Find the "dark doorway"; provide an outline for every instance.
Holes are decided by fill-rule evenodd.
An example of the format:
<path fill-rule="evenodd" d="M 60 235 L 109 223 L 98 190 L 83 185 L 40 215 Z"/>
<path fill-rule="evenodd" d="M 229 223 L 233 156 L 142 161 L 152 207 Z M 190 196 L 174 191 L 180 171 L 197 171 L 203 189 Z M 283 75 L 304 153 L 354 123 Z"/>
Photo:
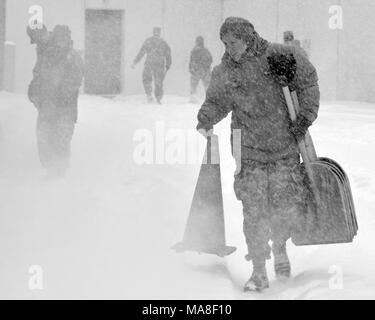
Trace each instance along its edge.
<path fill-rule="evenodd" d="M 122 29 L 123 11 L 119 10 L 86 10 L 85 49 L 85 65 L 86 69 L 85 80 L 85 92 L 89 94 L 104 95 L 114 95 L 122 93 L 122 54 L 123 34 Z"/>
<path fill-rule="evenodd" d="M 2 90 L 4 86 L 3 82 L 4 80 L 4 52 L 5 38 L 6 18 L 6 0 L 0 0 L 0 90 Z"/>

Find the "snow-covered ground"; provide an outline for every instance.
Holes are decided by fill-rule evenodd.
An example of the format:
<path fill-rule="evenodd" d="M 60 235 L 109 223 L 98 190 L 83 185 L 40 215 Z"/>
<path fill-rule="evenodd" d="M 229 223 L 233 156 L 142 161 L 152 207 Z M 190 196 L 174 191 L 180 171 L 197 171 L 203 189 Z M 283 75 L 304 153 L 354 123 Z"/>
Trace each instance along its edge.
<path fill-rule="evenodd" d="M 375 105 L 363 103 L 322 103 L 319 119 L 311 130 L 319 155 L 335 159 L 344 167 L 350 179 L 359 223 L 359 233 L 352 244 L 305 247 L 295 247 L 289 242 L 289 249 L 294 276 L 287 284 L 275 281 L 271 260 L 268 265 L 271 288 L 261 294 L 244 294 L 241 287 L 250 275 L 251 268 L 244 258 L 246 251 L 242 227 L 241 205 L 235 198 L 232 186 L 235 166 L 230 154 L 229 137 L 229 118 L 222 122 L 216 130 L 220 137 L 222 176 L 227 243 L 237 247 L 237 251 L 226 259 L 193 253 L 177 254 L 169 248 L 181 240 L 200 166 L 200 158 L 185 164 L 171 164 L 167 158 L 164 164 L 138 164 L 134 153 L 139 143 L 137 135 L 149 132 L 154 139 L 162 125 L 167 136 L 179 133 L 187 137 L 194 127 L 198 106 L 189 104 L 186 98 L 167 96 L 162 106 L 145 104 L 142 96 L 111 99 L 82 96 L 79 103 L 79 118 L 72 145 L 72 163 L 66 179 L 61 181 L 45 181 L 37 156 L 35 132 L 36 112 L 25 96 L 1 92 L 0 97 L 0 298 L 61 299 L 255 299 L 364 299 L 375 298 L 375 153 Z M 43 270 L 43 290 L 32 290 L 29 285 L 35 278 L 35 270 Z M 158 142 L 154 140 L 154 154 L 160 151 Z M 193 132 L 193 137 L 201 143 L 203 139 Z"/>

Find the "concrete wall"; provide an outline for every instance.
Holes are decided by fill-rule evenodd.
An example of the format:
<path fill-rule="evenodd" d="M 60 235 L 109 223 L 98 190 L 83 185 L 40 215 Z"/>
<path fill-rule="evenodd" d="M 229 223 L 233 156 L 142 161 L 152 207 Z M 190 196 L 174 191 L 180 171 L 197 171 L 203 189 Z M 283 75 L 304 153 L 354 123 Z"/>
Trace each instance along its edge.
<path fill-rule="evenodd" d="M 240 16 L 250 19 L 260 34 L 269 41 L 282 41 L 282 32 L 287 29 L 293 30 L 298 39 L 309 39 L 311 43 L 311 60 L 318 69 L 323 100 L 339 99 L 375 101 L 375 89 L 373 85 L 375 78 L 375 32 L 375 20 L 373 16 L 375 5 L 374 0 L 225 0 L 224 11 L 221 12 L 222 0 L 58 0 L 18 0 L 7 2 L 6 40 L 16 44 L 15 91 L 26 92 L 27 86 L 31 78 L 31 71 L 35 62 L 35 47 L 29 44 L 29 40 L 25 33 L 26 26 L 30 17 L 29 7 L 37 3 L 44 8 L 44 20 L 50 30 L 57 24 L 68 24 L 72 30 L 72 35 L 77 49 L 84 50 L 85 29 L 85 8 L 118 9 L 124 10 L 124 19 L 123 78 L 125 94 L 142 93 L 142 62 L 134 70 L 130 67 L 134 58 L 145 39 L 151 34 L 153 26 L 163 26 L 163 37 L 167 40 L 172 49 L 173 64 L 165 82 L 166 93 L 187 95 L 189 91 L 189 75 L 187 71 L 190 51 L 194 44 L 194 40 L 197 35 L 204 35 L 207 46 L 214 55 L 214 64 L 219 63 L 223 50 L 218 34 L 222 19 L 228 16 Z M 328 25 L 330 16 L 329 7 L 341 3 L 344 11 L 344 28 L 340 30 L 331 30 Z"/>
<path fill-rule="evenodd" d="M 4 56 L 3 81 L 3 85 L 2 89 L 9 92 L 14 92 L 15 86 L 15 68 L 16 64 L 15 57 L 16 57 L 15 52 L 15 47 L 14 43 L 10 42 L 5 42 L 4 47 Z"/>
<path fill-rule="evenodd" d="M 331 31 L 328 27 L 328 20 L 329 18 L 328 9 L 332 2 L 328 0 L 254 0 L 250 1 L 244 0 L 226 0 L 225 12 L 226 16 L 241 16 L 250 20 L 254 25 L 259 34 L 264 38 L 272 42 L 282 42 L 284 30 L 293 30 L 297 39 L 311 39 L 311 45 L 310 59 L 317 68 L 320 79 L 320 83 L 323 99 L 334 99 L 336 92 L 337 40 L 337 31 Z"/>
<path fill-rule="evenodd" d="M 142 60 L 133 71 L 130 67 L 144 40 L 151 35 L 153 26 L 159 26 L 163 27 L 162 36 L 171 46 L 172 54 L 172 66 L 165 80 L 165 91 L 171 93 L 185 95 L 189 94 L 189 81 L 188 65 L 190 56 L 190 52 L 194 45 L 196 36 L 201 35 L 205 37 L 206 44 L 213 54 L 215 63 L 218 63 L 222 52 L 220 42 L 218 38 L 218 29 L 221 23 L 220 12 L 219 8 L 220 2 L 216 0 L 206 0 L 202 1 L 192 0 L 148 0 L 134 1 L 128 0 L 127 5 L 125 27 L 125 83 L 126 93 L 131 94 L 142 92 Z"/>
<path fill-rule="evenodd" d="M 4 89 L 3 88 L 4 70 L 4 55 L 5 31 L 5 27 L 6 7 L 6 1 L 4 0 L 0 0 L 0 90 Z"/>
<path fill-rule="evenodd" d="M 55 24 L 68 24 L 72 30 L 72 35 L 76 48 L 83 49 L 84 39 L 84 1 L 79 0 L 66 0 L 62 1 L 56 0 L 18 0 L 16 1 L 7 1 L 6 40 L 15 43 L 16 48 L 15 67 L 15 92 L 26 92 L 27 88 L 32 76 L 32 70 L 36 60 L 35 46 L 31 45 L 28 37 L 26 34 L 26 28 L 30 19 L 29 8 L 37 3 L 44 9 L 44 22 L 50 30 Z"/>
<path fill-rule="evenodd" d="M 261 36 L 270 41 L 282 42 L 282 33 L 286 30 L 293 30 L 297 39 L 309 39 L 311 43 L 310 59 L 317 68 L 320 80 L 320 85 L 323 99 L 330 100 L 338 99 L 345 100 L 375 101 L 375 42 L 375 20 L 373 16 L 375 12 L 375 2 L 370 0 L 242 0 L 227 0 L 225 6 L 225 16 L 235 15 L 245 17 L 252 21 Z M 333 30 L 329 28 L 329 20 L 331 16 L 328 9 L 334 5 L 341 5 L 343 10 L 343 29 Z"/>
<path fill-rule="evenodd" d="M 179 94 L 186 95 L 190 94 L 190 75 L 188 72 L 188 65 L 190 57 L 190 53 L 195 44 L 195 40 L 196 36 L 201 35 L 205 38 L 206 45 L 212 53 L 214 60 L 214 65 L 219 63 L 223 52 L 223 47 L 219 38 L 219 29 L 221 24 L 220 5 L 220 1 L 216 0 L 206 0 L 202 1 L 192 0 L 165 0 L 166 4 L 165 17 L 165 30 L 164 34 L 172 48 L 173 60 L 173 65 L 170 73 L 166 79 L 166 88 Z"/>
<path fill-rule="evenodd" d="M 119 9 L 124 10 L 124 38 L 123 58 L 124 94 L 130 94 L 143 93 L 142 80 L 142 62 L 133 70 L 131 65 L 144 40 L 151 35 L 153 26 L 164 26 L 163 35 L 172 48 L 173 60 L 172 67 L 166 79 L 165 88 L 168 93 L 185 95 L 189 93 L 189 83 L 188 64 L 190 51 L 194 45 L 195 37 L 200 34 L 206 37 L 207 46 L 212 50 L 217 64 L 221 55 L 221 45 L 217 35 L 221 21 L 219 8 L 220 2 L 216 0 L 197 1 L 193 0 L 109 0 L 105 1 L 99 0 L 38 0 L 38 4 L 44 9 L 44 22 L 50 30 L 57 24 L 66 24 L 70 26 L 76 50 L 84 50 L 85 24 L 85 8 L 96 9 Z M 20 92 L 26 92 L 29 81 L 30 82 L 35 61 L 35 46 L 30 45 L 29 40 L 25 32 L 30 16 L 29 7 L 35 4 L 35 0 L 8 1 L 7 11 L 7 30 L 6 39 L 16 44 L 15 91 Z"/>
<path fill-rule="evenodd" d="M 317 69 L 320 81 L 320 86 L 323 99 L 332 100 L 336 99 L 337 75 L 338 67 L 337 52 L 338 30 L 331 30 L 328 23 L 330 18 L 329 9 L 331 5 L 335 4 L 335 1 L 327 0 L 305 0 L 303 1 L 293 0 L 281 1 L 279 5 L 279 40 L 282 41 L 282 34 L 284 30 L 293 30 L 297 39 L 309 39 L 311 43 L 310 59 Z"/>
<path fill-rule="evenodd" d="M 360 101 L 375 101 L 375 21 L 374 17 L 375 11 L 375 1 L 357 0 L 343 0 L 344 20 L 343 30 L 340 32 L 339 55 L 339 77 L 338 92 L 340 99 Z"/>

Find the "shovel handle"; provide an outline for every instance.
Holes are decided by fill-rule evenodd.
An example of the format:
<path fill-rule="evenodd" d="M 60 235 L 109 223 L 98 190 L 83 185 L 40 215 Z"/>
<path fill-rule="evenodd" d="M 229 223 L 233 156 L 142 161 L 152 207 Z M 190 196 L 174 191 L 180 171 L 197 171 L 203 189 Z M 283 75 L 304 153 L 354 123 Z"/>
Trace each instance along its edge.
<path fill-rule="evenodd" d="M 318 204 L 320 202 L 314 179 L 313 171 L 311 165 L 311 161 L 306 147 L 305 140 L 301 140 L 298 144 L 299 149 L 304 163 L 306 172 L 310 183 L 311 188 L 315 198 L 315 200 Z M 290 117 L 292 121 L 295 121 L 297 116 L 296 113 L 295 107 L 293 103 L 292 97 L 290 92 L 289 87 L 283 87 L 283 91 L 287 105 Z"/>
<path fill-rule="evenodd" d="M 317 154 L 314 146 L 312 138 L 308 130 L 307 130 L 304 141 L 305 141 L 306 148 L 308 155 L 309 159 L 313 162 L 318 160 Z M 291 94 L 291 96 L 294 107 L 296 114 L 298 114 L 300 110 L 300 107 L 296 91 L 292 91 Z"/>
<path fill-rule="evenodd" d="M 296 111 L 293 102 L 292 97 L 290 91 L 288 87 L 283 87 L 283 91 L 286 101 L 290 117 L 292 121 L 295 121 L 297 117 Z M 305 141 L 301 140 L 298 144 L 298 146 L 300 150 L 302 158 L 305 163 L 306 164 L 310 165 L 310 159 L 309 159 L 306 147 Z"/>

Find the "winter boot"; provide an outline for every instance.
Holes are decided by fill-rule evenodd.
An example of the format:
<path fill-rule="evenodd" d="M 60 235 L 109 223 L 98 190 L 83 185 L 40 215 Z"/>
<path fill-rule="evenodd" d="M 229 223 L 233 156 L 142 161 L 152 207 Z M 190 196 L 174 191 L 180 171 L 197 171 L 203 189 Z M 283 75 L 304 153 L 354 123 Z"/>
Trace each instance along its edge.
<path fill-rule="evenodd" d="M 265 266 L 265 262 L 263 265 L 254 265 L 252 276 L 250 278 L 246 283 L 244 287 L 244 291 L 247 292 L 260 292 L 267 288 L 269 288 L 269 283 Z"/>
<path fill-rule="evenodd" d="M 291 267 L 289 259 L 287 253 L 286 249 L 286 245 L 284 243 L 284 245 L 276 250 L 274 250 L 274 266 L 276 277 L 276 278 L 280 280 L 284 280 L 290 278 L 291 274 Z"/>
<path fill-rule="evenodd" d="M 148 103 L 152 103 L 153 101 L 153 97 L 151 95 L 147 95 L 147 101 Z"/>

